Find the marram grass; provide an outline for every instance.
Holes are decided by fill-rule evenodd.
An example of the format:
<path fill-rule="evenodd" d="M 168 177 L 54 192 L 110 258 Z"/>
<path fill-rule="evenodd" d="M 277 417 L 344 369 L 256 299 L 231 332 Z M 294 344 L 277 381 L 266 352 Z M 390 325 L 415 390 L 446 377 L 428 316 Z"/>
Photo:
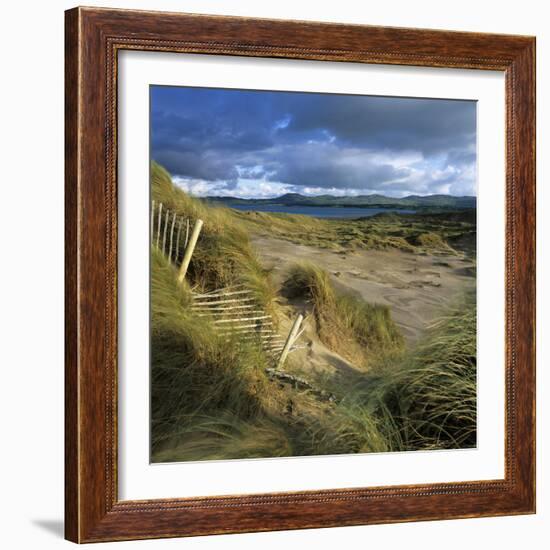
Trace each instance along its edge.
<path fill-rule="evenodd" d="M 357 446 L 370 444 L 373 420 L 389 450 L 417 450 L 470 448 L 476 446 L 477 393 L 476 336 L 476 312 L 474 295 L 469 295 L 433 327 L 428 332 L 420 343 L 396 362 L 383 363 L 360 379 L 355 380 L 353 386 L 332 387 L 342 398 L 338 406 L 343 417 L 347 417 L 356 428 Z M 364 425 L 369 429 L 363 434 L 361 418 L 366 415 L 369 419 Z"/>
<path fill-rule="evenodd" d="M 383 356 L 399 353 L 403 348 L 404 343 L 402 335 L 392 319 L 388 306 L 368 303 L 351 295 L 339 294 L 335 291 L 327 272 L 313 263 L 305 262 L 296 264 L 288 271 L 284 284 L 284 291 L 290 298 L 304 297 L 311 303 L 320 340 L 331 349 L 361 366 L 367 366 Z"/>

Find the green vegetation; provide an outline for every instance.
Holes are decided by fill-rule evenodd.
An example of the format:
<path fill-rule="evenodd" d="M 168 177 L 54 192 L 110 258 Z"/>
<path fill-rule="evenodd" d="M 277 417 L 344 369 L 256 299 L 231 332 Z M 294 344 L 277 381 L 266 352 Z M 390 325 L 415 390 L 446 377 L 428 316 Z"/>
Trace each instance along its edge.
<path fill-rule="evenodd" d="M 348 419 L 348 433 L 352 434 L 355 448 L 362 449 L 369 446 L 374 424 L 378 432 L 377 441 L 384 441 L 388 450 L 417 450 L 463 448 L 476 447 L 476 312 L 474 295 L 469 295 L 445 318 L 432 328 L 416 348 L 408 353 L 399 362 L 381 364 L 362 378 L 354 381 L 353 388 L 345 385 L 331 388 L 342 396 L 337 412 Z"/>
<path fill-rule="evenodd" d="M 336 293 L 326 271 L 311 263 L 302 263 L 291 267 L 284 284 L 284 292 L 290 298 L 303 297 L 311 303 L 320 340 L 330 348 L 359 365 L 369 366 L 375 361 L 401 351 L 403 347 L 403 338 L 391 317 L 389 309 L 385 306 L 367 303 L 350 295 Z"/>
<path fill-rule="evenodd" d="M 309 455 L 467 447 L 475 445 L 476 399 L 476 347 L 475 300 L 471 295 L 453 311 L 412 350 L 404 350 L 402 336 L 393 321 L 389 309 L 336 292 L 326 272 L 312 264 L 297 264 L 287 275 L 283 292 L 289 299 L 306 301 L 313 310 L 318 337 L 325 345 L 360 366 L 354 373 L 316 380 L 320 388 L 336 396 L 336 401 L 320 401 L 314 394 L 272 381 L 265 369 L 274 365 L 257 341 L 220 337 L 209 317 L 199 316 L 191 310 L 191 289 L 206 291 L 242 282 L 252 289 L 257 302 L 277 319 L 282 298 L 255 254 L 248 234 L 262 232 L 296 241 L 302 239 L 317 246 L 335 246 L 350 252 L 354 247 L 395 248 L 418 252 L 426 248 L 449 250 L 450 242 L 463 246 L 475 233 L 475 220 L 468 220 L 465 213 L 409 217 L 388 214 L 358 221 L 319 220 L 309 217 L 238 212 L 195 199 L 173 186 L 169 174 L 153 163 L 151 176 L 153 199 L 184 217 L 204 219 L 204 226 L 185 282 L 181 285 L 176 282 L 176 268 L 153 246 L 151 254 L 151 363 L 152 461 L 172 461 Z"/>
<path fill-rule="evenodd" d="M 291 396 L 294 401 L 302 400 L 302 407 L 291 416 L 281 414 L 257 413 L 246 418 L 225 412 L 215 415 L 195 415 L 181 423 L 176 439 L 154 456 L 156 461 L 270 457 L 466 448 L 476 447 L 476 317 L 473 296 L 469 297 L 430 331 L 416 349 L 391 362 L 381 362 L 373 369 L 346 380 L 325 380 L 326 387 L 337 396 L 337 403 L 330 406 L 316 404 L 306 392 Z M 272 382 L 267 389 L 271 392 L 276 391 Z M 288 393 L 278 397 L 289 398 Z"/>
<path fill-rule="evenodd" d="M 153 454 L 167 438 L 173 440 L 188 423 L 197 417 L 214 415 L 221 411 L 228 411 L 244 420 L 254 417 L 267 403 L 270 398 L 269 383 L 264 371 L 268 363 L 264 353 L 254 342 L 248 343 L 223 339 L 214 331 L 212 325 L 207 318 L 196 316 L 190 309 L 190 293 L 187 285 L 177 285 L 174 269 L 159 251 L 152 249 L 152 310 L 151 343 L 152 435 Z"/>
<path fill-rule="evenodd" d="M 236 204 L 302 206 L 370 207 L 385 208 L 414 209 L 451 209 L 455 210 L 472 208 L 476 208 L 476 198 L 472 196 L 459 197 L 447 195 L 438 195 L 418 196 L 412 195 L 402 198 L 387 197 L 379 194 L 354 196 L 334 196 L 330 195 L 312 196 L 306 196 L 295 193 L 288 193 L 277 198 L 261 199 L 243 199 L 232 197 L 209 197 L 210 201 L 226 204 L 230 206 Z"/>
<path fill-rule="evenodd" d="M 420 252 L 425 251 L 451 253 L 459 251 L 475 254 L 476 225 L 475 210 L 449 213 L 411 214 L 382 213 L 375 216 L 358 219 L 323 219 L 302 215 L 233 210 L 231 214 L 253 233 L 287 240 L 295 243 L 346 252 L 363 249 L 385 250 L 394 249 L 410 252 Z"/>

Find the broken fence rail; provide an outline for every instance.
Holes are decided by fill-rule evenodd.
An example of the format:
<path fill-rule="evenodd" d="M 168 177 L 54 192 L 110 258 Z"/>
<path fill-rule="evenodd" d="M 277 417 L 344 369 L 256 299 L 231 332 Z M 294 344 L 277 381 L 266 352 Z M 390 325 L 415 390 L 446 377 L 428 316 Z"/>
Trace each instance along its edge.
<path fill-rule="evenodd" d="M 224 336 L 229 339 L 235 336 L 245 342 L 257 339 L 266 353 L 270 354 L 277 362 L 277 367 L 282 366 L 288 354 L 299 348 L 294 345 L 300 334 L 298 332 L 303 319 L 301 315 L 296 319 L 290 332 L 286 339 L 280 336 L 275 329 L 272 317 L 257 304 L 253 291 L 242 284 L 231 286 L 205 293 L 193 293 L 193 299 L 192 310 L 199 316 L 212 316 L 214 326 L 220 336 Z"/>

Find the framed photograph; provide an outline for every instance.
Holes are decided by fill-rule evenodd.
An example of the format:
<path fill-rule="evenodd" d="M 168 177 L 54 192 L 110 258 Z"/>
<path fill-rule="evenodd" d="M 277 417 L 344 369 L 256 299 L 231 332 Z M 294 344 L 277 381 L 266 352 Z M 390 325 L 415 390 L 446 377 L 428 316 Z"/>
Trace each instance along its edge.
<path fill-rule="evenodd" d="M 66 12 L 66 535 L 75 543 L 535 513 L 535 43 L 534 37 L 75 7 Z"/>

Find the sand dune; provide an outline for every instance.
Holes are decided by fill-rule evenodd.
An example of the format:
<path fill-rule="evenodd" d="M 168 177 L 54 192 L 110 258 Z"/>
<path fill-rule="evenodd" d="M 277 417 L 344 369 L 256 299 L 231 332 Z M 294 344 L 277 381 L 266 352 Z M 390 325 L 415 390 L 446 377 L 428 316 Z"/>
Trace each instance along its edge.
<path fill-rule="evenodd" d="M 438 319 L 453 302 L 467 289 L 475 289 L 475 262 L 461 256 L 446 254 L 416 254 L 395 250 L 384 251 L 370 250 L 361 250 L 345 253 L 296 244 L 283 240 L 264 237 L 254 237 L 252 241 L 264 265 L 272 270 L 276 281 L 281 282 L 287 269 L 294 263 L 301 260 L 314 262 L 329 272 L 336 288 L 341 291 L 353 293 L 361 296 L 366 301 L 388 305 L 407 342 L 411 344 L 419 338 L 428 326 Z"/>

